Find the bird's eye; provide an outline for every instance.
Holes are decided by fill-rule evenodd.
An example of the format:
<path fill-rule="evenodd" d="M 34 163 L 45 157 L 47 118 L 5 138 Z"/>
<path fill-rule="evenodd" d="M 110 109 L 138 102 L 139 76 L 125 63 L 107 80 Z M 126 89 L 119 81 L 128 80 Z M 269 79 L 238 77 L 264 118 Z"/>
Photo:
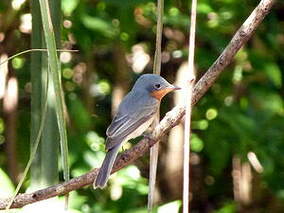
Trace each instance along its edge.
<path fill-rule="evenodd" d="M 158 89 L 162 86 L 160 84 L 156 84 L 154 85 L 156 89 Z"/>

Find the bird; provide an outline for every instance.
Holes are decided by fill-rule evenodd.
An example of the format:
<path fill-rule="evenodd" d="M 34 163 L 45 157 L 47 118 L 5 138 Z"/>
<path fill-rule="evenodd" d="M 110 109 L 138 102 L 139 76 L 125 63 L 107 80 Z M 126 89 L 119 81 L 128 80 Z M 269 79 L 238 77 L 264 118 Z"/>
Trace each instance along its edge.
<path fill-rule="evenodd" d="M 106 134 L 107 138 L 105 147 L 107 152 L 98 174 L 93 184 L 94 189 L 99 188 L 104 188 L 109 178 L 111 171 L 120 148 L 124 142 L 137 137 L 144 133 L 152 123 L 159 108 L 162 98 L 171 91 L 181 89 L 171 84 L 162 77 L 156 74 L 143 74 L 138 78 L 130 92 L 124 97 L 119 106 L 117 112 L 108 128 L 107 127 Z"/>

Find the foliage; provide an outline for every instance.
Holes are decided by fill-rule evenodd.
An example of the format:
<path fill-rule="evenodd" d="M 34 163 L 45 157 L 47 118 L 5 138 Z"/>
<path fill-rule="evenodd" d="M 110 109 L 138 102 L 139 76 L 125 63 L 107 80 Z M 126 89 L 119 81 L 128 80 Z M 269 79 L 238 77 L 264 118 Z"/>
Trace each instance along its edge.
<path fill-rule="evenodd" d="M 284 195 L 284 160 L 283 156 L 284 144 L 284 107 L 283 103 L 284 31 L 283 20 L 284 4 L 279 1 L 249 42 L 237 55 L 234 61 L 221 76 L 212 88 L 194 108 L 193 119 L 193 134 L 192 150 L 200 160 L 198 164 L 193 166 L 193 183 L 197 183 L 199 191 L 193 186 L 193 199 L 191 208 L 198 212 L 235 212 L 240 208 L 257 212 L 268 209 L 272 212 L 282 212 Z M 62 34 L 62 48 L 71 49 L 78 49 L 79 53 L 60 53 L 63 86 L 68 113 L 67 125 L 71 172 L 72 177 L 80 175 L 95 167 L 99 167 L 104 155 L 105 131 L 111 120 L 111 111 L 112 95 L 122 77 L 122 71 L 117 68 L 125 59 L 128 78 L 132 83 L 124 82 L 129 88 L 141 72 L 151 72 L 155 47 L 156 6 L 154 1 L 123 0 L 119 1 L 113 0 L 96 1 L 82 0 L 62 0 L 63 23 Z M 198 77 L 202 75 L 214 61 L 230 40 L 235 32 L 259 1 L 231 0 L 200 0 L 198 4 L 196 61 Z M 94 191 L 88 186 L 70 194 L 70 208 L 76 212 L 146 212 L 147 190 L 147 156 L 114 175 L 106 189 Z M 181 64 L 187 60 L 188 30 L 189 21 L 187 0 L 165 1 L 164 30 L 162 46 L 163 58 L 161 75 L 173 82 L 177 71 Z M 17 116 L 17 165 L 22 172 L 29 157 L 30 117 L 30 55 L 14 58 L 9 67 L 10 71 L 8 77 L 16 76 L 19 84 L 19 92 Z M 28 1 L 24 1 L 20 7 L 15 6 L 18 0 L 0 2 L 0 55 L 5 54 L 12 55 L 30 47 L 30 31 L 24 31 L 30 10 Z M 232 160 L 239 157 L 242 165 L 247 162 L 251 163 L 248 157 L 248 153 L 255 153 L 264 171 L 258 173 L 251 164 L 253 178 L 251 203 L 246 205 L 235 199 L 232 172 Z M 1 109 L 0 114 L 0 179 L 6 183 L 4 189 L 0 181 L 0 190 L 11 194 L 12 186 L 7 178 L 9 171 L 7 157 L 9 153 L 4 148 L 9 127 L 7 120 L 8 113 Z M 174 196 L 164 180 L 173 181 L 172 177 L 158 177 L 160 202 L 156 212 L 163 212 L 164 207 L 180 208 L 181 191 L 179 197 Z M 163 102 L 161 109 L 162 115 L 173 106 L 171 97 L 167 97 Z M 141 52 L 139 62 L 145 60 L 145 67 L 137 68 L 133 56 Z M 161 160 L 169 148 L 163 140 Z M 23 191 L 28 187 L 30 179 L 27 179 Z M 118 48 L 122 54 L 118 57 L 116 52 Z M 166 167 L 159 167 L 160 174 Z"/>

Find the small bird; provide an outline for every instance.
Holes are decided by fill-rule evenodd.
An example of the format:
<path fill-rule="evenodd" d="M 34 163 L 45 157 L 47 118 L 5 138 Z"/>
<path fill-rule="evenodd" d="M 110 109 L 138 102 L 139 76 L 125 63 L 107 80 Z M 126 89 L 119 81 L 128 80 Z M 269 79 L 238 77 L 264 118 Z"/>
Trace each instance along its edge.
<path fill-rule="evenodd" d="M 180 89 L 180 88 L 172 85 L 159 75 L 153 74 L 144 74 L 138 78 L 132 89 L 123 99 L 119 106 L 118 110 L 106 132 L 107 137 L 106 144 L 106 150 L 107 152 L 97 177 L 93 184 L 93 188 L 104 188 L 110 175 L 117 155 L 122 143 L 139 136 L 151 125 L 158 110 L 162 98 L 171 91 Z"/>

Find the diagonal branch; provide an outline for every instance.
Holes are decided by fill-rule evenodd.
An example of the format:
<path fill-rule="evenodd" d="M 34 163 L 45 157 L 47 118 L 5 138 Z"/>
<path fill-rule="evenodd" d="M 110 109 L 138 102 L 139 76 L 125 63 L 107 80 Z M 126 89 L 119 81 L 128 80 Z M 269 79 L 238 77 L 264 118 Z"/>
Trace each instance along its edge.
<path fill-rule="evenodd" d="M 196 104 L 205 93 L 213 84 L 222 71 L 230 64 L 238 50 L 245 44 L 270 10 L 275 0 L 262 0 L 244 23 L 236 33 L 228 45 L 219 57 L 198 82 L 195 87 L 193 93 L 193 99 L 192 104 Z M 115 172 L 128 165 L 146 153 L 150 148 L 153 145 L 168 131 L 179 123 L 185 114 L 185 106 L 177 106 L 169 112 L 166 115 L 155 129 L 150 138 L 144 138 L 136 145 L 122 154 L 118 156 L 112 172 Z M 59 184 L 43 189 L 30 193 L 19 194 L 15 199 L 11 207 L 14 208 L 19 208 L 32 203 L 60 195 L 63 195 L 73 190 L 75 190 L 91 184 L 97 175 L 99 169 L 95 169 L 81 176 L 74 178 L 67 182 Z M 2 199 L 0 202 L 0 209 L 4 209 L 10 199 Z"/>
<path fill-rule="evenodd" d="M 265 16 L 269 13 L 275 1 L 273 0 L 262 0 L 259 4 L 253 11 L 236 33 L 227 46 L 218 58 L 203 76 L 198 82 L 195 87 L 194 90 L 193 104 L 197 103 L 197 102 L 213 84 L 219 75 L 231 62 L 238 51 L 250 38 L 256 29 L 263 20 Z"/>

